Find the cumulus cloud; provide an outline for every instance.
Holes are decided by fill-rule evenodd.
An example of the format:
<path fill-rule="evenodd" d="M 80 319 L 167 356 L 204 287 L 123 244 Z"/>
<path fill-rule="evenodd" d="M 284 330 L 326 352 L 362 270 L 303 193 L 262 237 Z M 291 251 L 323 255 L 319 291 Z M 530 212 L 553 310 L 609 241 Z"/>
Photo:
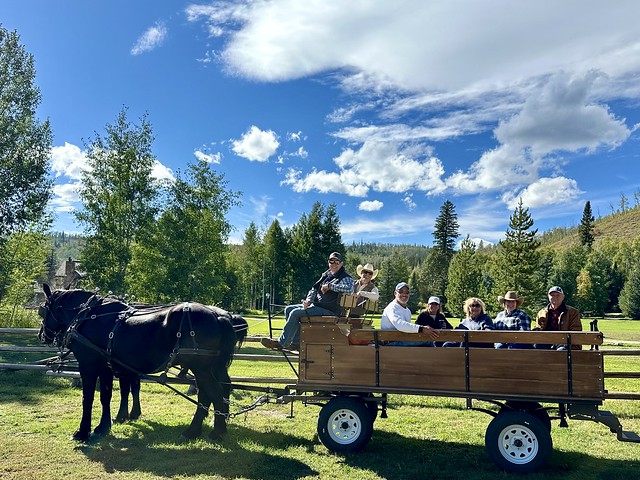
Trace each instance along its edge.
<path fill-rule="evenodd" d="M 175 180 L 172 170 L 161 163 L 157 160 L 156 160 L 152 169 L 151 176 L 157 180 L 168 180 L 172 181 Z"/>
<path fill-rule="evenodd" d="M 417 206 L 413 199 L 413 194 L 407 194 L 402 200 L 402 201 L 407 207 L 410 211 L 414 210 Z"/>
<path fill-rule="evenodd" d="M 241 138 L 232 142 L 232 150 L 239 156 L 252 161 L 266 162 L 271 156 L 275 154 L 280 144 L 277 139 L 277 135 L 271 130 L 264 131 L 255 126 L 251 126 L 249 130 L 243 134 Z"/>
<path fill-rule="evenodd" d="M 430 150 L 419 145 L 403 144 L 395 142 L 382 142 L 366 140 L 360 149 L 346 149 L 333 160 L 339 171 L 333 172 L 315 170 L 304 176 L 300 170 L 290 170 L 283 184 L 291 185 L 297 192 L 316 191 L 326 193 L 343 193 L 353 196 L 365 196 L 370 189 L 379 192 L 391 192 L 400 193 L 413 189 L 434 193 L 441 191 L 444 187 L 441 177 L 444 172 L 442 164 L 437 158 L 429 156 Z"/>
<path fill-rule="evenodd" d="M 377 211 L 381 209 L 383 207 L 384 203 L 380 201 L 376 200 L 372 201 L 364 201 L 359 204 L 358 209 L 364 211 Z"/>
<path fill-rule="evenodd" d="M 501 197 L 510 209 L 515 209 L 520 199 L 522 199 L 523 205 L 530 208 L 552 205 L 562 204 L 573 200 L 583 193 L 579 188 L 575 180 L 562 177 L 557 177 L 553 178 L 541 178 L 524 189 L 518 192 L 508 192 Z"/>
<path fill-rule="evenodd" d="M 87 168 L 87 159 L 85 154 L 78 146 L 65 142 L 64 146 L 53 147 L 51 150 L 51 164 L 53 172 L 56 177 L 64 176 L 74 180 L 80 180 L 83 170 Z"/>
<path fill-rule="evenodd" d="M 167 36 L 167 29 L 165 25 L 161 23 L 157 23 L 157 24 L 147 29 L 138 39 L 132 48 L 130 53 L 133 55 L 139 55 L 153 50 L 162 45 Z"/>
<path fill-rule="evenodd" d="M 79 193 L 81 186 L 81 182 L 70 182 L 72 183 L 58 184 L 53 186 L 53 197 L 51 201 L 54 211 L 61 213 L 65 213 L 72 212 L 79 201 L 80 200 Z"/>

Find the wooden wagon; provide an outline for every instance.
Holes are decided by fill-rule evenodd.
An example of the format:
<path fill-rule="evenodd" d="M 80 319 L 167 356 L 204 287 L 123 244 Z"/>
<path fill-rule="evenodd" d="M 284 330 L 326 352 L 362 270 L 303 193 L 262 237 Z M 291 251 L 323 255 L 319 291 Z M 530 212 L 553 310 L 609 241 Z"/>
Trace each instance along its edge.
<path fill-rule="evenodd" d="M 603 353 L 596 348 L 604 340 L 601 332 L 536 332 L 441 330 L 439 340 L 459 342 L 459 348 L 388 345 L 393 341 L 429 341 L 426 335 L 373 329 L 369 320 L 340 317 L 309 317 L 302 320 L 297 383 L 286 388 L 281 400 L 287 402 L 298 400 L 322 405 L 318 422 L 318 436 L 329 450 L 343 452 L 361 450 L 370 441 L 376 416 L 386 417 L 387 394 L 402 394 L 466 398 L 468 408 L 482 411 L 494 416 L 485 433 L 486 450 L 497 466 L 508 471 L 524 473 L 538 469 L 547 463 L 552 451 L 550 410 L 557 411 L 563 427 L 567 419 L 588 420 L 605 424 L 621 441 L 640 442 L 640 438 L 636 433 L 624 431 L 616 415 L 599 409 L 605 399 Z M 471 344 L 495 342 L 526 344 L 563 344 L 567 350 L 475 348 Z M 498 405 L 498 411 L 474 407 L 474 400 Z"/>

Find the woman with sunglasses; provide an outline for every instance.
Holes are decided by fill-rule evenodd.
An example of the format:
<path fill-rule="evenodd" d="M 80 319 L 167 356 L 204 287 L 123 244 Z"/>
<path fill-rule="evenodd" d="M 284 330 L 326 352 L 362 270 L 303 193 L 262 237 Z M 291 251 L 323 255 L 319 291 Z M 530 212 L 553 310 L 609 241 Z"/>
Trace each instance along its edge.
<path fill-rule="evenodd" d="M 494 325 L 492 319 L 485 311 L 485 305 L 483 301 L 476 297 L 471 297 L 466 300 L 463 305 L 463 310 L 466 316 L 455 329 L 472 330 L 494 330 Z M 491 343 L 470 343 L 469 347 L 493 348 L 495 344 Z M 445 342 L 444 347 L 463 346 L 463 343 L 451 342 Z"/>

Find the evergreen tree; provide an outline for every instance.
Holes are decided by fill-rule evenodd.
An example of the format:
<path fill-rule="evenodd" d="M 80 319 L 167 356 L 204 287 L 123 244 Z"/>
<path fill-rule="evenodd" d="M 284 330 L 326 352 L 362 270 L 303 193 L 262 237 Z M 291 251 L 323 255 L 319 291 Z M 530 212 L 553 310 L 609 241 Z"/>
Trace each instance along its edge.
<path fill-rule="evenodd" d="M 280 304 L 288 303 L 287 288 L 287 275 L 289 270 L 290 260 L 289 246 L 287 238 L 280 225 L 279 221 L 275 219 L 270 226 L 267 231 L 264 238 L 264 255 L 266 264 L 268 292 L 270 296 L 271 303 Z"/>
<path fill-rule="evenodd" d="M 578 231 L 581 245 L 585 246 L 590 250 L 592 246 L 594 241 L 594 225 L 595 219 L 592 212 L 590 201 L 586 201 L 581 222 Z"/>
<path fill-rule="evenodd" d="M 434 248 L 440 251 L 449 261 L 454 253 L 455 242 L 459 236 L 459 225 L 457 221 L 457 216 L 454 204 L 448 200 L 440 207 L 440 212 L 435 222 L 433 235 L 434 239 Z"/>
<path fill-rule="evenodd" d="M 611 260 L 599 249 L 594 249 L 589 253 L 585 267 L 588 270 L 592 286 L 592 294 L 593 308 L 590 310 L 599 315 L 604 315 L 606 307 L 609 302 L 607 286 L 609 280 L 611 276 Z"/>
<path fill-rule="evenodd" d="M 114 125 L 106 125 L 106 135 L 104 140 L 98 133 L 87 147 L 87 161 L 89 168 L 82 173 L 82 188 L 80 192 L 82 208 L 75 212 L 75 216 L 84 227 L 87 239 L 82 252 L 82 262 L 94 285 L 106 291 L 112 291 L 118 294 L 128 293 L 126 283 L 127 271 L 132 255 L 132 244 L 138 237 L 148 235 L 156 212 L 157 185 L 151 175 L 155 162 L 151 149 L 153 138 L 151 126 L 143 115 L 140 126 L 133 126 L 127 121 L 126 109 L 122 109 Z"/>
<path fill-rule="evenodd" d="M 448 276 L 449 282 L 446 291 L 446 309 L 456 316 L 461 317 L 464 315 L 462 308 L 464 301 L 468 298 L 474 296 L 479 296 L 482 289 L 482 272 L 477 258 L 475 245 L 468 234 L 460 248 L 454 255 L 449 265 Z"/>
<path fill-rule="evenodd" d="M 291 228 L 292 268 L 292 285 L 293 301 L 303 298 L 322 272 L 328 269 L 327 259 L 332 252 L 336 251 L 342 254 L 346 260 L 346 249 L 341 239 L 340 222 L 336 212 L 336 208 L 333 204 L 326 208 L 319 202 L 315 202 L 309 215 L 303 214 L 297 224 Z M 356 272 L 348 272 L 352 275 Z"/>
<path fill-rule="evenodd" d="M 255 309 L 260 308 L 259 304 L 262 293 L 263 279 L 263 246 L 261 234 L 254 222 L 251 222 L 249 226 L 244 233 L 243 242 L 239 249 L 240 260 L 240 269 L 238 273 L 245 301 L 249 308 Z"/>
<path fill-rule="evenodd" d="M 579 245 L 575 245 L 557 253 L 554 258 L 552 270 L 549 282 L 544 286 L 547 288 L 554 285 L 561 286 L 565 294 L 565 300 L 568 304 L 572 303 L 573 296 L 577 289 L 577 276 L 586 263 L 587 254 L 584 247 Z M 542 300 L 546 302 L 546 294 Z"/>
<path fill-rule="evenodd" d="M 529 209 L 523 206 L 521 199 L 510 218 L 509 227 L 506 231 L 504 240 L 500 241 L 495 254 L 492 259 L 491 274 L 494 280 L 492 295 L 484 301 L 495 311 L 501 309 L 496 299 L 500 295 L 504 295 L 506 291 L 514 290 L 520 295 L 532 300 L 544 296 L 546 287 L 537 282 L 540 263 L 539 241 L 536 237 L 537 229 L 532 229 L 534 222 L 529 213 Z M 524 307 L 531 309 L 531 302 Z"/>
<path fill-rule="evenodd" d="M 132 292 L 140 299 L 151 302 L 196 301 L 206 304 L 218 304 L 229 309 L 229 292 L 236 283 L 228 284 L 234 278 L 229 275 L 226 262 L 228 237 L 232 228 L 226 218 L 229 209 L 238 203 L 237 198 L 239 194 L 229 189 L 222 175 L 217 175 L 204 160 L 189 165 L 185 179 L 178 171 L 175 181 L 168 186 L 166 207 L 155 224 L 149 227 L 148 234 L 138 240 L 131 265 L 131 280 Z"/>
<path fill-rule="evenodd" d="M 419 292 L 421 301 L 425 303 L 431 295 L 443 296 L 448 284 L 448 273 L 450 258 L 439 249 L 433 248 L 418 270 L 419 285 L 416 286 Z"/>
<path fill-rule="evenodd" d="M 632 269 L 626 281 L 619 298 L 619 305 L 624 315 L 633 319 L 640 319 L 640 263 L 637 263 Z"/>

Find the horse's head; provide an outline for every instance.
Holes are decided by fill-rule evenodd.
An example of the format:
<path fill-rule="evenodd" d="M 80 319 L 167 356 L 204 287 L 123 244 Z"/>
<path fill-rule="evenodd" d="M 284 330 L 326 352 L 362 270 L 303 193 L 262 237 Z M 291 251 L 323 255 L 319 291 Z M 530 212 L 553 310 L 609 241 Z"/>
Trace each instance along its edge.
<path fill-rule="evenodd" d="M 59 290 L 51 291 L 49 285 L 43 283 L 43 289 L 46 299 L 44 303 L 40 305 L 38 313 L 42 318 L 41 326 L 38 336 L 41 342 L 51 345 L 62 345 L 64 335 L 73 319 L 88 300 L 95 293 L 84 290 Z"/>

